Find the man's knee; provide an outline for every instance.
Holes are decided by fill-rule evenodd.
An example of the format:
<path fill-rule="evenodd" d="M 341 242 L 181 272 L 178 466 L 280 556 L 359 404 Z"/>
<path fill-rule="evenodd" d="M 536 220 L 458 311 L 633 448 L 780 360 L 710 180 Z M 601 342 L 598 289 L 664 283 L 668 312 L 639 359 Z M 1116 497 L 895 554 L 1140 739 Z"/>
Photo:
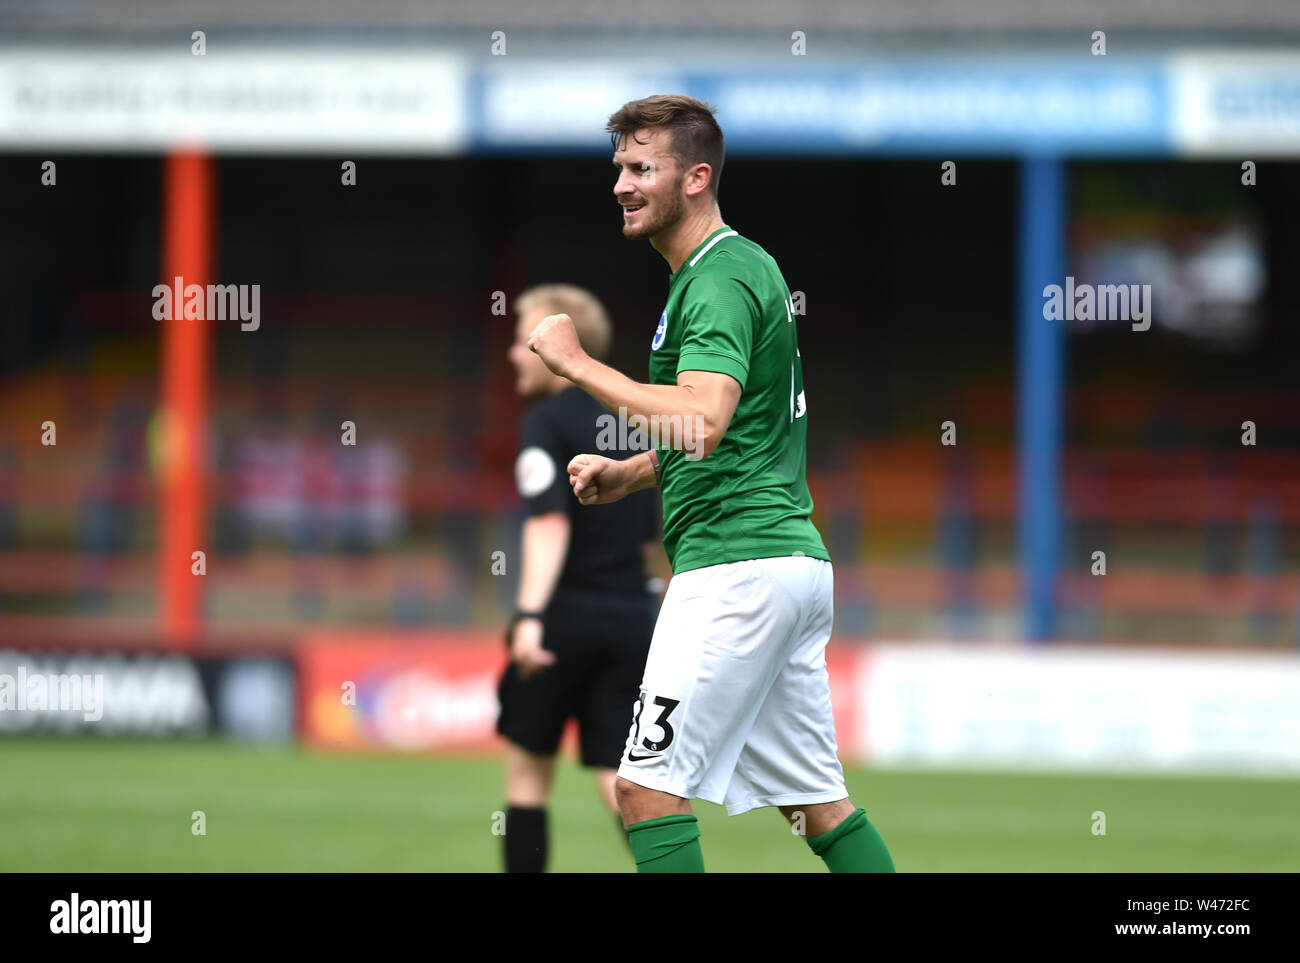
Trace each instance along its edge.
<path fill-rule="evenodd" d="M 550 790 L 556 757 L 533 754 L 512 743 L 507 748 L 505 781 L 508 804 L 532 807 L 545 806 Z"/>
<path fill-rule="evenodd" d="M 850 798 L 846 798 L 829 803 L 797 805 L 777 807 L 799 835 L 814 837 L 830 831 L 852 815 L 855 809 Z"/>
<path fill-rule="evenodd" d="M 625 806 L 625 804 L 636 799 L 638 794 L 646 792 L 644 788 L 618 775 L 614 782 L 614 795 L 621 811 Z"/>
<path fill-rule="evenodd" d="M 622 777 L 618 777 L 615 782 L 615 795 L 626 826 L 664 816 L 692 812 L 686 799 L 664 792 L 641 786 Z"/>

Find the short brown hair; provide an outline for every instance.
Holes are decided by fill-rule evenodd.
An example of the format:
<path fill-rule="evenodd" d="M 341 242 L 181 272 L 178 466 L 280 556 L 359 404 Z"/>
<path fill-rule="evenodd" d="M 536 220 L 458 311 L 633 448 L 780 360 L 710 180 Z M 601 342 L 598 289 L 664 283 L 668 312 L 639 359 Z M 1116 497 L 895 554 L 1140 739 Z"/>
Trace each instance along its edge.
<path fill-rule="evenodd" d="M 609 318 L 601 302 L 589 291 L 571 284 L 547 283 L 528 288 L 516 298 L 515 309 L 519 318 L 535 308 L 546 310 L 550 314 L 566 313 L 572 319 L 584 352 L 597 360 L 604 360 L 608 353 L 612 334 Z"/>
<path fill-rule="evenodd" d="M 696 99 L 683 95 L 656 95 L 625 104 L 609 118 L 606 129 L 616 150 L 623 135 L 633 136 L 637 130 L 645 128 L 667 128 L 670 133 L 671 151 L 683 168 L 699 163 L 708 163 L 713 171 L 708 188 L 716 202 L 725 153 L 724 135 L 714 116 L 716 108 Z"/>

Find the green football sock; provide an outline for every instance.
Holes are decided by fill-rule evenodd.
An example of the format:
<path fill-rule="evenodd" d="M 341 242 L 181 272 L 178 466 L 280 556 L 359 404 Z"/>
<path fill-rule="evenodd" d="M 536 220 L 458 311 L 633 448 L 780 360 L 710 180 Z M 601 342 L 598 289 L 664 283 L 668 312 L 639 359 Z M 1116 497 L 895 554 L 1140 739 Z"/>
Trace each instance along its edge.
<path fill-rule="evenodd" d="M 896 873 L 892 859 L 883 838 L 867 818 L 864 810 L 859 808 L 836 827 L 828 832 L 806 840 L 815 854 L 823 858 L 831 873 Z"/>
<path fill-rule="evenodd" d="M 696 816 L 692 814 L 676 814 L 640 822 L 628 828 L 628 838 L 639 873 L 704 873 L 705 869 L 699 839 L 700 834 Z"/>

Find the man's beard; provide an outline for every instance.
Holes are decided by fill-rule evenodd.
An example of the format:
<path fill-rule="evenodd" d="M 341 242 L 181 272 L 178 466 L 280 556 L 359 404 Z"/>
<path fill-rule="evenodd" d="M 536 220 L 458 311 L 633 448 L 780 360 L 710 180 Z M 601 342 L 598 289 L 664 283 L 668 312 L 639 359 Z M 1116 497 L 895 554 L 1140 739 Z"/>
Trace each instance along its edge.
<path fill-rule="evenodd" d="M 643 217 L 641 222 L 635 225 L 624 223 L 624 236 L 629 239 L 640 239 L 652 236 L 678 223 L 684 216 L 685 208 L 680 190 L 682 181 L 680 176 L 671 190 L 662 201 L 657 203 L 658 216 L 653 219 Z M 646 207 L 644 211 L 649 214 L 650 208 Z"/>

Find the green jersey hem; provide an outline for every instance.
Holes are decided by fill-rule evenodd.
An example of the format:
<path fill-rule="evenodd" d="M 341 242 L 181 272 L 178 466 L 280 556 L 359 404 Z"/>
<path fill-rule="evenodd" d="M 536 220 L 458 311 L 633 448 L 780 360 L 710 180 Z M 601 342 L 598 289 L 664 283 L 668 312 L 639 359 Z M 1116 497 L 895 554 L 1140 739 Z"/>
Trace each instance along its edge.
<path fill-rule="evenodd" d="M 831 562 L 829 554 L 823 546 L 808 545 L 784 551 L 775 551 L 769 548 L 737 546 L 725 552 L 684 552 L 681 559 L 672 561 L 672 571 L 673 575 L 711 566 L 758 559 L 788 557 L 800 552 L 803 556 Z"/>

